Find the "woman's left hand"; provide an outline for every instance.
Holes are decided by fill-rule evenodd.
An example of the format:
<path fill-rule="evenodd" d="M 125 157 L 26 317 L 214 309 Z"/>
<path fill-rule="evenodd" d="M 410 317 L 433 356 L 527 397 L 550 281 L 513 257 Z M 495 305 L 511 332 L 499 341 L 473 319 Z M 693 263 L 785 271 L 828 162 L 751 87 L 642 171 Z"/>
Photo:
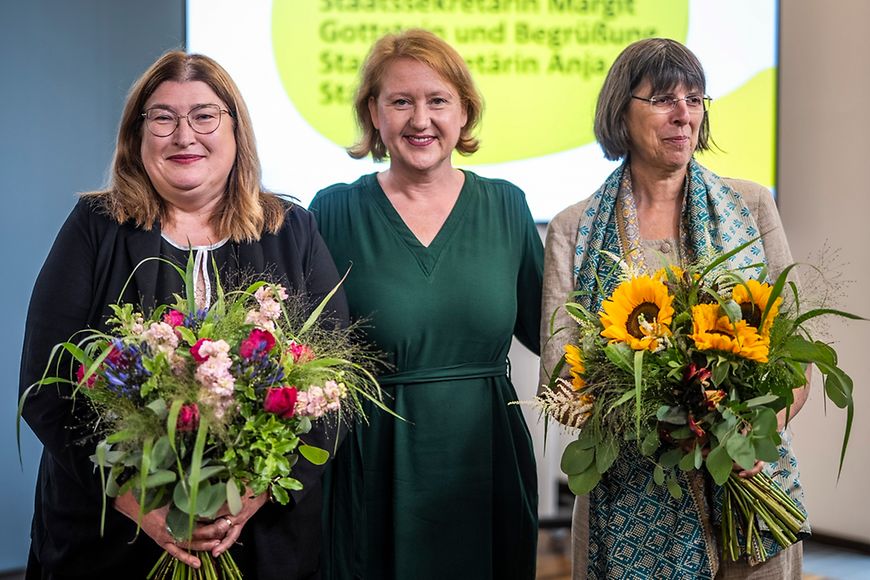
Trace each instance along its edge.
<path fill-rule="evenodd" d="M 249 488 L 246 490 L 242 497 L 242 508 L 237 514 L 233 515 L 226 513 L 218 516 L 208 527 L 214 527 L 216 532 L 223 533 L 223 538 L 218 545 L 211 550 L 212 555 L 216 558 L 222 553 L 231 547 L 238 539 L 245 524 L 267 501 L 268 497 L 267 493 L 254 496 Z"/>
<path fill-rule="evenodd" d="M 754 466 L 750 469 L 745 469 L 741 466 L 736 463 L 735 462 L 733 470 L 739 472 L 738 476 L 742 478 L 749 479 L 761 472 L 765 462 L 757 460 Z"/>

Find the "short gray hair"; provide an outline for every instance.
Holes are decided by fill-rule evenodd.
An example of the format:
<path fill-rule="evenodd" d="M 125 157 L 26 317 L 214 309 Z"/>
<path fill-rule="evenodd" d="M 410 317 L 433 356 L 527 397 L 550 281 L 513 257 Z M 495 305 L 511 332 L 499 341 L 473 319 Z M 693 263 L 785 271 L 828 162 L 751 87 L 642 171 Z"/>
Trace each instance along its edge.
<path fill-rule="evenodd" d="M 662 38 L 648 38 L 633 43 L 624 49 L 611 66 L 598 97 L 594 123 L 594 133 L 608 160 L 617 160 L 626 157 L 629 151 L 629 137 L 625 119 L 625 115 L 635 89 L 647 80 L 651 85 L 653 95 L 668 91 L 679 85 L 705 93 L 706 81 L 703 69 L 698 59 L 688 48 L 674 40 Z M 696 151 L 710 150 L 712 141 L 709 127 L 708 114 L 705 114 L 700 128 Z"/>

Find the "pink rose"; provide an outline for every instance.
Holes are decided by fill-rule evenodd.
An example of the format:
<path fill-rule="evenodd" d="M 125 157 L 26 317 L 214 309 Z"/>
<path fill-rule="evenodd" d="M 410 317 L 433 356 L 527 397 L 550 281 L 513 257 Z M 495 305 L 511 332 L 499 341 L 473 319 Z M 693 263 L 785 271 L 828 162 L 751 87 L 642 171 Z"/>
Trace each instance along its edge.
<path fill-rule="evenodd" d="M 190 403 L 188 404 L 184 404 L 180 409 L 177 421 L 177 430 L 181 432 L 188 432 L 195 431 L 199 425 L 199 411 L 196 403 Z"/>
<path fill-rule="evenodd" d="M 278 415 L 285 420 L 293 417 L 298 394 L 296 388 L 291 386 L 283 386 L 285 387 L 271 388 L 266 389 L 266 393 L 264 401 L 264 410 L 269 413 Z"/>
<path fill-rule="evenodd" d="M 83 381 L 86 370 L 85 366 L 82 364 L 80 364 L 77 369 L 76 376 L 79 383 Z M 95 382 L 97 377 L 96 373 L 95 373 L 88 377 L 86 384 L 87 389 L 93 388 Z"/>
<path fill-rule="evenodd" d="M 205 338 L 201 338 L 189 349 L 194 359 L 198 363 L 202 363 L 209 359 L 209 356 L 200 354 L 200 350 L 204 343 L 210 342 L 210 339 Z"/>
<path fill-rule="evenodd" d="M 315 358 L 314 351 L 307 345 L 294 342 L 296 341 L 291 341 L 288 349 L 292 355 L 294 363 L 301 364 L 312 360 Z"/>
<path fill-rule="evenodd" d="M 183 325 L 185 319 L 185 315 L 179 311 L 175 310 L 171 310 L 163 315 L 163 322 L 168 324 L 174 328 Z"/>
<path fill-rule="evenodd" d="M 256 350 L 260 353 L 267 353 L 275 346 L 275 340 L 273 336 L 270 332 L 257 328 L 253 328 L 248 337 L 241 342 L 239 349 L 239 354 L 244 358 L 250 358 Z"/>

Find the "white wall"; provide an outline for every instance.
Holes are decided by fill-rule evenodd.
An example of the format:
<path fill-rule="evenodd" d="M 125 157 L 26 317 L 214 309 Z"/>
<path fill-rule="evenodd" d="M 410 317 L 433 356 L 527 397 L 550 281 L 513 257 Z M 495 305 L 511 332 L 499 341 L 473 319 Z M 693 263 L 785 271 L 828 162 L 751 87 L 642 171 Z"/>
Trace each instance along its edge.
<path fill-rule="evenodd" d="M 870 18 L 870 2 L 863 0 L 839 0 L 831 3 L 814 0 L 782 0 L 781 5 L 780 155 L 779 172 L 780 210 L 796 261 L 818 260 L 818 249 L 826 243 L 842 250 L 841 264 L 816 264 L 855 282 L 843 288 L 847 292 L 841 308 L 870 317 L 870 254 L 867 247 L 870 240 L 870 192 L 865 171 L 870 161 L 870 36 L 866 33 Z M 870 322 L 832 323 L 829 335 L 840 355 L 841 366 L 853 377 L 855 385 L 855 422 L 842 476 L 837 484 L 836 473 L 845 414 L 829 404 L 825 414 L 821 385 L 817 376 L 809 401 L 794 423 L 795 442 L 812 523 L 816 531 L 870 544 L 870 510 L 867 499 L 870 477 L 868 446 L 870 439 L 870 369 L 866 364 L 870 357 Z"/>

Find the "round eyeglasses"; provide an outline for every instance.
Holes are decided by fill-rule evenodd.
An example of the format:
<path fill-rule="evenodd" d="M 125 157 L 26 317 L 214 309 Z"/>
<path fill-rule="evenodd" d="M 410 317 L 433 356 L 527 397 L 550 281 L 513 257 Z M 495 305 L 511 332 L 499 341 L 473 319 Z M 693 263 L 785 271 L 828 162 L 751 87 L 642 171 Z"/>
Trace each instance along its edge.
<path fill-rule="evenodd" d="M 232 115 L 227 109 L 221 109 L 217 104 L 206 104 L 194 107 L 185 115 L 179 115 L 172 110 L 161 107 L 152 107 L 141 114 L 145 121 L 146 128 L 155 136 L 164 137 L 172 135 L 177 129 L 181 119 L 185 118 L 193 131 L 199 134 L 210 134 L 216 131 L 220 125 L 222 114 Z"/>
<path fill-rule="evenodd" d="M 674 110 L 678 102 L 684 101 L 690 113 L 702 113 L 709 109 L 712 100 L 709 96 L 703 95 L 689 95 L 683 98 L 679 98 L 669 95 L 657 95 L 647 98 L 631 95 L 631 98 L 643 101 L 649 103 L 651 110 L 657 113 L 668 113 Z"/>

